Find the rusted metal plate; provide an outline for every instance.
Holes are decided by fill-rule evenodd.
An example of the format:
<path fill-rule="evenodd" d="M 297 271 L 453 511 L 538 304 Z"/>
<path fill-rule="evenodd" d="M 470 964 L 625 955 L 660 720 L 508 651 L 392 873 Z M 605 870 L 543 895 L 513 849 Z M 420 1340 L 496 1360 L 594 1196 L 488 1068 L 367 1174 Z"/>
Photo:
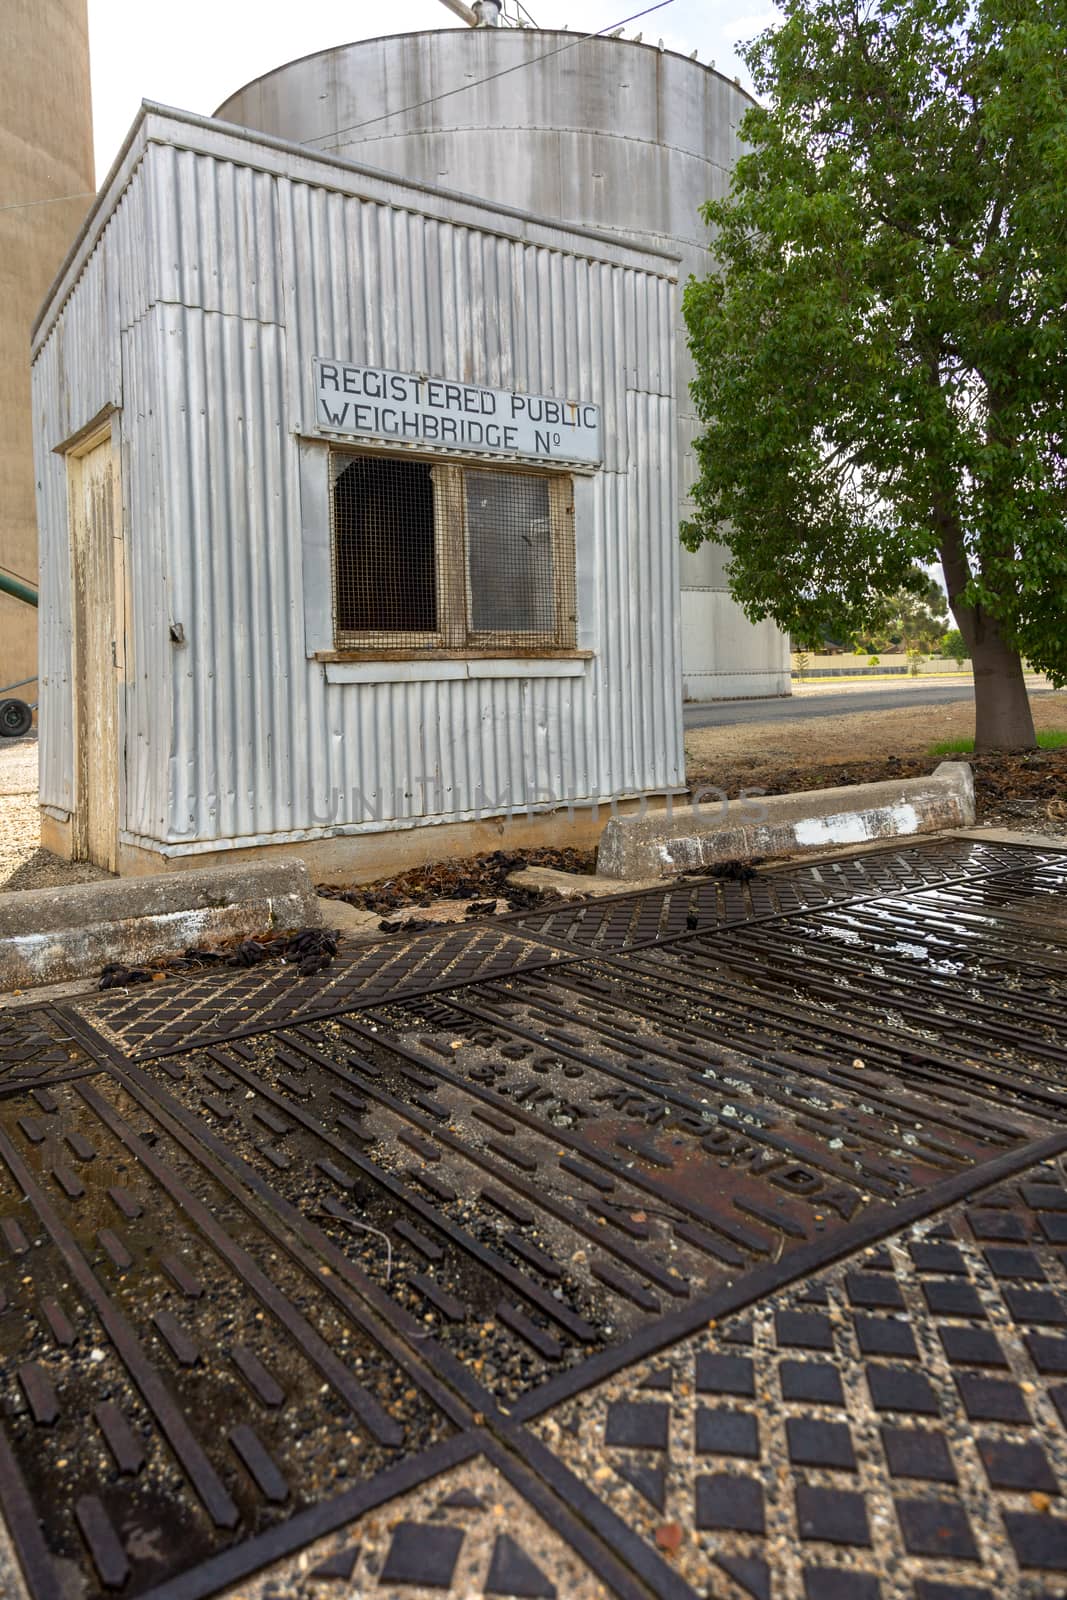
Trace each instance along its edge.
<path fill-rule="evenodd" d="M 981 1584 L 987 1546 L 999 1591 L 1035 1600 L 1060 1568 L 1056 1496 L 1067 1489 L 1056 1402 L 1067 1197 L 1067 1085 L 1062 1085 L 1067 856 L 958 842 L 811 865 L 737 884 L 706 880 L 592 907 L 551 910 L 354 951 L 316 980 L 260 970 L 105 998 L 30 1023 L 13 1070 L 46 1073 L 0 1096 L 0 1494 L 33 1600 L 122 1595 L 168 1600 L 284 1594 L 456 1595 L 801 1596 L 939 1600 Z M 979 1415 L 972 1407 L 1008 1407 L 986 1333 L 1000 1343 L 1027 1416 Z M 910 1415 L 921 1385 L 932 1385 L 940 1411 Z M 916 1476 L 915 1461 L 946 1462 L 956 1477 Z"/>
<path fill-rule="evenodd" d="M 1001 1060 L 998 1041 L 979 1064 L 968 989 L 938 1035 L 942 975 L 911 976 L 906 1000 L 895 974 L 840 990 L 825 973 L 833 941 L 820 935 L 817 910 L 802 927 L 795 916 L 694 932 L 626 955 L 577 960 L 476 982 L 383 1003 L 191 1053 L 144 1059 L 137 1070 L 150 1094 L 181 1112 L 191 1137 L 212 1139 L 240 1182 L 248 1173 L 359 1264 L 398 1307 L 420 1319 L 433 1340 L 426 1350 L 481 1407 L 480 1388 L 508 1407 L 581 1367 L 672 1314 L 698 1314 L 703 1299 L 746 1272 L 782 1264 L 814 1245 L 1067 1124 L 1067 1098 L 1048 1082 L 1041 1063 L 1057 1054 L 1044 1014 L 1016 1021 L 1012 1062 Z M 864 879 L 895 892 L 864 904 L 905 920 L 927 894 L 945 892 L 924 852 L 916 852 L 924 870 L 863 866 Z M 777 939 L 773 961 L 743 954 L 744 940 Z M 985 874 L 951 892 L 982 897 L 991 881 Z M 1061 869 L 1040 865 L 1043 883 Z"/>
<path fill-rule="evenodd" d="M 1010 870 L 1037 859 L 1055 859 L 1055 851 L 1045 854 L 1016 847 L 961 839 L 931 841 L 828 860 L 796 863 L 739 878 L 690 875 L 654 889 L 576 905 L 553 903 L 523 914 L 515 920 L 531 935 L 608 954 L 682 936 L 696 929 L 705 930 L 860 900 L 939 887 Z"/>
<path fill-rule="evenodd" d="M 80 1592 L 143 1593 L 241 1541 L 275 1529 L 313 1505 L 340 1497 L 454 1433 L 455 1423 L 413 1375 L 414 1362 L 356 1291 L 331 1277 L 273 1218 L 262 1218 L 113 1081 L 99 1076 L 55 1087 L 47 1110 L 29 1094 L 0 1104 L 0 1377 L 4 1441 L 0 1488 L 13 1538 L 38 1594 L 67 1567 L 80 1574 Z M 28 1499 L 40 1524 L 26 1525 L 17 1508 Z"/>
<path fill-rule="evenodd" d="M 103 1044 L 130 1058 L 185 1050 L 195 1043 L 246 1035 L 287 1024 L 297 1014 L 330 1015 L 402 992 L 442 988 L 556 959 L 556 948 L 533 939 L 501 918 L 501 927 L 483 921 L 470 926 L 454 925 L 413 938 L 394 937 L 369 946 L 342 945 L 342 953 L 324 974 L 301 979 L 290 966 L 270 962 L 247 970 L 209 969 L 194 977 L 102 994 L 72 1008 L 75 1016 L 90 1027 Z"/>
<path fill-rule="evenodd" d="M 10 1085 L 40 1082 L 92 1064 L 73 1040 L 62 1019 L 45 1008 L 28 1008 L 0 1012 L 0 1094 Z"/>

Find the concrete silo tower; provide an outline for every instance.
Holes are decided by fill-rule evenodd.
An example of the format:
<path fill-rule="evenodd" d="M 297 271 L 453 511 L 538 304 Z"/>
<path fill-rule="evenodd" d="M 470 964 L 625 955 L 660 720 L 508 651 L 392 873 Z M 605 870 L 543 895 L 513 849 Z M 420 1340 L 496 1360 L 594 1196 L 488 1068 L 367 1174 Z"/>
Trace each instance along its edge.
<path fill-rule="evenodd" d="M 37 584 L 37 537 L 31 428 L 29 328 L 88 208 L 94 184 L 87 9 L 87 0 L 4 0 L 0 12 L 0 565 L 6 573 Z M 0 593 L 0 686 L 37 672 L 37 612 L 5 593 Z"/>

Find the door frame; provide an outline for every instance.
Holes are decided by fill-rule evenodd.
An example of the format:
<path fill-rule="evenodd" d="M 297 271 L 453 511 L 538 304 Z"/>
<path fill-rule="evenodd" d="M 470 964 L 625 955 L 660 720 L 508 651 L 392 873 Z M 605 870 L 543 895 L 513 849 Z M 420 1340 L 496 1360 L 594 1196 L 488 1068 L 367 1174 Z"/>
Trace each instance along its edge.
<path fill-rule="evenodd" d="M 114 793 L 114 835 L 109 844 L 107 870 L 117 872 L 125 771 L 125 742 L 124 711 L 118 689 L 125 672 L 125 624 L 126 602 L 125 542 L 120 446 L 113 423 L 114 409 L 109 407 L 103 419 L 98 418 L 67 441 L 63 449 L 67 470 L 68 539 L 71 631 L 72 800 L 71 831 L 71 857 L 75 860 L 88 860 L 90 811 L 87 776 L 87 753 L 84 740 L 85 711 L 84 702 L 85 687 L 79 673 L 82 645 L 79 633 L 77 595 L 79 547 L 84 538 L 85 504 L 84 461 L 91 453 L 109 441 L 111 448 L 111 594 L 113 722 L 115 745 L 113 767 Z"/>

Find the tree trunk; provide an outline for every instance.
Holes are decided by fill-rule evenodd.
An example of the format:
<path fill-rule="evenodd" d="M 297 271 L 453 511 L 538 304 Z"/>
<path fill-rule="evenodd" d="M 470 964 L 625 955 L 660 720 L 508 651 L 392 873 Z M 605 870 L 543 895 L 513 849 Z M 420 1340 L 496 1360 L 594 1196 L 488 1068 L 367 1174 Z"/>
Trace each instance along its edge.
<path fill-rule="evenodd" d="M 949 604 L 970 654 L 973 666 L 976 721 L 974 753 L 1034 749 L 1037 744 L 1034 725 L 1020 654 L 1003 639 L 996 621 L 981 609 L 965 604 L 961 598 L 972 575 L 958 518 L 949 506 L 936 503 L 941 558 Z"/>
<path fill-rule="evenodd" d="M 973 666 L 976 720 L 975 753 L 1035 749 L 1036 739 L 1032 712 L 1019 653 L 1005 642 L 992 618 L 957 603 L 953 607 L 960 630 L 969 647 Z"/>

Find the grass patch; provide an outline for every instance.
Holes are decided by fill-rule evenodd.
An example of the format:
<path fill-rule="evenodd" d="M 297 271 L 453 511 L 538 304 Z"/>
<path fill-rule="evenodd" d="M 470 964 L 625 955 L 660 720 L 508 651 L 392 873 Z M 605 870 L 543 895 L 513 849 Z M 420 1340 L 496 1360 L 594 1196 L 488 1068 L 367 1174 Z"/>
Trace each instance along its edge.
<path fill-rule="evenodd" d="M 928 753 L 931 757 L 974 753 L 974 737 L 966 737 L 941 741 L 931 746 Z M 1043 749 L 1057 749 L 1067 747 L 1067 731 L 1045 730 L 1037 733 L 1037 745 Z"/>

